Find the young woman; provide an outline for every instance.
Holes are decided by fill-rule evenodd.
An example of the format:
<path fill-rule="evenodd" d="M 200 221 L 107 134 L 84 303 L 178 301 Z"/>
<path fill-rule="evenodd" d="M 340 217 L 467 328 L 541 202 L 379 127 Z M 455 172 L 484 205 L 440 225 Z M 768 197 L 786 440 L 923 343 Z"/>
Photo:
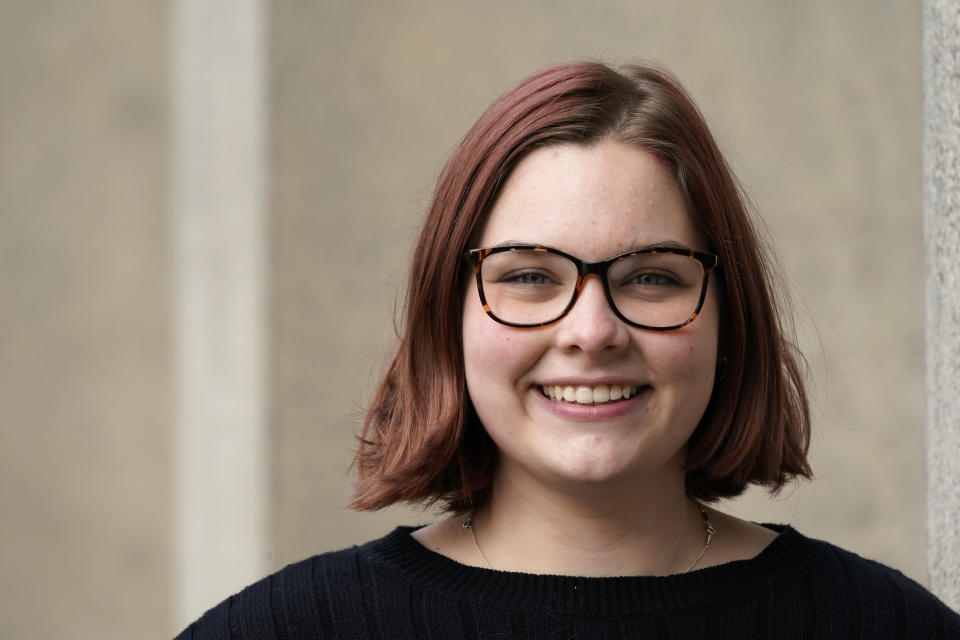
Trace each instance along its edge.
<path fill-rule="evenodd" d="M 757 525 L 714 511 L 708 503 L 740 494 L 751 482 L 776 490 L 795 477 L 808 477 L 809 415 L 799 360 L 776 303 L 767 263 L 735 180 L 692 100 L 672 76 L 651 66 L 556 65 L 529 78 L 497 100 L 466 135 L 443 171 L 413 258 L 401 343 L 366 417 L 355 462 L 359 478 L 352 506 L 372 510 L 398 502 L 443 503 L 450 517 L 420 529 L 399 528 L 380 540 L 292 565 L 217 606 L 181 635 L 186 638 L 960 638 L 960 617 L 903 574 L 782 526 Z"/>

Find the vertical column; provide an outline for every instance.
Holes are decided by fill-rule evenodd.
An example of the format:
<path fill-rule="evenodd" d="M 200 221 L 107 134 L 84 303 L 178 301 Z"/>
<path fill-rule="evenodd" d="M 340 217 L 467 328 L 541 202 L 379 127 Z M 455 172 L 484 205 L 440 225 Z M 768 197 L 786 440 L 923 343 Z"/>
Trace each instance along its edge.
<path fill-rule="evenodd" d="M 924 23 L 924 219 L 927 265 L 927 408 L 928 560 L 932 590 L 949 605 L 960 612 L 960 25 L 960 0 L 924 0 Z"/>
<path fill-rule="evenodd" d="M 176 0 L 174 9 L 173 38 L 173 161 L 175 274 L 175 499 L 176 511 L 174 588 L 177 624 L 188 622 L 262 573 L 264 550 L 264 509 L 265 475 L 263 380 L 264 146 L 262 11 L 259 0 Z"/>

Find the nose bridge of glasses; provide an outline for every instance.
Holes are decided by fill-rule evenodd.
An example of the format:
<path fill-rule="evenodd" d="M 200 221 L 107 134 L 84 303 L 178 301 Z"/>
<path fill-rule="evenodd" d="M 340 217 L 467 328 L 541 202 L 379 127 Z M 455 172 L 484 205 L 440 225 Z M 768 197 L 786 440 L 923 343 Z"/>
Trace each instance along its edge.
<path fill-rule="evenodd" d="M 591 275 L 597 276 L 598 281 L 602 287 L 606 290 L 606 284 L 604 281 L 606 274 L 608 263 L 604 262 L 581 262 L 577 264 L 578 272 L 576 287 L 578 295 L 583 290 L 587 277 Z"/>
<path fill-rule="evenodd" d="M 615 308 L 605 279 L 606 275 L 603 263 L 591 265 L 587 269 L 581 268 L 577 278 L 576 289 L 574 296 L 561 319 L 559 339 L 572 346 L 591 351 L 604 349 L 623 344 L 626 334 L 622 316 Z M 586 285 L 591 275 L 596 276 L 591 287 Z"/>
<path fill-rule="evenodd" d="M 577 278 L 576 287 L 578 294 L 582 292 L 586 284 L 586 279 L 591 275 L 597 276 L 598 284 L 602 285 L 602 279 L 600 274 L 594 273 L 587 273 L 585 274 L 579 274 Z"/>
<path fill-rule="evenodd" d="M 599 296 L 602 301 L 602 305 L 616 314 L 613 301 L 610 296 L 609 289 L 605 280 L 606 276 L 606 265 L 603 263 L 582 263 L 577 279 L 575 297 L 571 307 L 576 306 L 579 302 L 582 306 L 582 294 L 586 286 L 587 281 L 590 275 L 596 276 L 596 286 L 599 287 L 595 295 Z"/>

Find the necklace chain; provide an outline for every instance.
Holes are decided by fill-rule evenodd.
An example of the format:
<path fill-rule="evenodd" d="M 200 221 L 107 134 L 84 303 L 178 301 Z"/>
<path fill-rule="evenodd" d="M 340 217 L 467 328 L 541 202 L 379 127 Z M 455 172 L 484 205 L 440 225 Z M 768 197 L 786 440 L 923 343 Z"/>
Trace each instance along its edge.
<path fill-rule="evenodd" d="M 704 523 L 705 541 L 697 556 L 693 561 L 682 573 L 688 573 L 697 565 L 711 545 L 712 538 L 715 533 L 715 529 L 706 511 L 703 506 L 698 503 L 697 504 Z M 487 569 L 492 569 L 491 564 L 483 553 L 478 543 L 473 526 L 473 515 L 472 511 L 463 522 L 461 527 L 469 530 L 475 547 Z"/>
<path fill-rule="evenodd" d="M 697 503 L 699 509 L 704 522 L 705 540 L 704 544 L 697 556 L 693 561 L 682 573 L 688 573 L 696 566 L 710 546 L 715 529 L 705 509 L 701 504 Z"/>
<path fill-rule="evenodd" d="M 462 524 L 463 528 L 469 529 L 475 547 L 483 561 L 487 569 L 493 569 L 486 557 L 483 553 L 477 541 L 472 522 L 473 514 L 471 512 Z"/>

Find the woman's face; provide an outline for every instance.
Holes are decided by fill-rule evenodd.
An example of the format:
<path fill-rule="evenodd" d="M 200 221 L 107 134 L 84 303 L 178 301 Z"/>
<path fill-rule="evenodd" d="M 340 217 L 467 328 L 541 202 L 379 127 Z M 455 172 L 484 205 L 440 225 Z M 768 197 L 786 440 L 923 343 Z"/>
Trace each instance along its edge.
<path fill-rule="evenodd" d="M 514 328 L 497 323 L 485 314 L 472 280 L 464 298 L 462 330 L 466 379 L 470 396 L 479 418 L 500 451 L 498 473 L 519 481 L 590 484 L 663 479 L 667 473 L 682 478 L 687 442 L 706 409 L 713 387 L 718 337 L 718 302 L 712 285 L 697 320 L 678 330 L 660 332 L 637 329 L 621 321 L 610 308 L 598 277 L 590 276 L 572 310 L 561 321 L 541 328 Z M 587 261 L 600 261 L 633 249 L 668 244 L 704 251 L 709 249 L 686 207 L 674 179 L 654 154 L 622 143 L 606 141 L 591 146 L 555 145 L 536 150 L 519 163 L 505 183 L 474 247 L 520 243 L 546 245 Z M 586 387 L 594 391 L 598 385 L 635 388 L 637 394 L 625 400 L 586 404 L 546 397 L 544 387 Z"/>

